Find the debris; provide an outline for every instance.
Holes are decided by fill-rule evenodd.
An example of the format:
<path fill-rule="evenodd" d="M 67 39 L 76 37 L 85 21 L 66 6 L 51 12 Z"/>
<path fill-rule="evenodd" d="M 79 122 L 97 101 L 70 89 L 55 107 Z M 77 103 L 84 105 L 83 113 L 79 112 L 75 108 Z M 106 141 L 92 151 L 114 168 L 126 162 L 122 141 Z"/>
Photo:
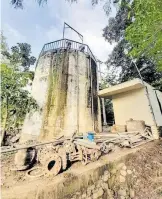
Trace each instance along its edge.
<path fill-rule="evenodd" d="M 41 167 L 34 167 L 32 168 L 26 172 L 26 176 L 32 178 L 36 178 L 40 177 L 44 175 L 43 168 Z"/>
<path fill-rule="evenodd" d="M 16 143 L 20 138 L 20 134 L 17 134 L 17 135 L 11 138 L 10 142 L 12 143 Z"/>
<path fill-rule="evenodd" d="M 78 139 L 75 141 L 74 142 L 75 144 L 87 147 L 88 148 L 98 149 L 99 151 L 100 147 L 94 142 L 92 142 L 88 140 Z"/>
<path fill-rule="evenodd" d="M 111 128 L 111 132 L 113 133 L 122 132 L 126 132 L 126 125 L 116 125 L 114 124 Z"/>
<path fill-rule="evenodd" d="M 129 194 L 130 194 L 130 198 L 134 198 L 135 196 L 135 191 L 132 189 L 130 189 Z"/>
<path fill-rule="evenodd" d="M 62 166 L 62 162 L 61 157 L 57 154 L 53 154 L 53 156 L 48 159 L 45 166 L 45 175 L 51 175 L 56 176 L 61 170 Z"/>
<path fill-rule="evenodd" d="M 108 143 L 107 145 L 104 141 L 100 146 L 101 147 L 100 150 L 105 153 L 105 154 L 111 152 L 109 151 L 114 151 L 115 147 L 116 146 L 112 143 Z"/>
<path fill-rule="evenodd" d="M 124 176 L 120 175 L 119 180 L 121 183 L 125 182 L 125 180 L 126 180 Z"/>
<path fill-rule="evenodd" d="M 126 120 L 127 130 L 128 131 L 132 131 L 136 130 L 140 131 L 144 131 L 144 130 L 146 126 L 144 121 L 140 120 L 135 120 L 131 119 L 127 121 Z"/>
<path fill-rule="evenodd" d="M 104 194 L 104 192 L 102 188 L 101 187 L 98 191 L 93 194 L 93 198 L 96 199 L 100 197 Z"/>
<path fill-rule="evenodd" d="M 122 196 L 126 196 L 127 194 L 125 189 L 120 189 L 118 192 L 119 195 Z"/>
<path fill-rule="evenodd" d="M 22 146 L 17 148 L 13 148 L 2 150 L 4 152 L 18 151 L 15 157 L 15 166 L 14 170 L 26 170 L 30 168 L 36 161 L 41 164 L 44 170 L 44 174 L 49 175 L 53 175 L 53 176 L 57 175 L 61 171 L 67 170 L 68 161 L 70 162 L 81 161 L 83 165 L 87 164 L 94 161 L 97 161 L 102 154 L 106 154 L 114 151 L 118 147 L 126 147 L 133 148 L 153 140 L 151 131 L 147 126 L 142 132 L 138 131 L 125 132 L 121 133 L 113 134 L 94 134 L 94 141 L 86 139 L 83 139 L 83 136 L 76 136 L 74 132 L 73 137 L 64 137 L 62 136 L 57 138 L 53 141 L 48 142 L 44 143 L 37 143 L 30 145 Z M 130 170 L 126 171 L 126 166 L 121 165 L 120 178 L 120 182 L 125 182 L 125 177 L 127 173 L 130 173 Z M 37 178 L 37 175 L 34 170 L 29 171 L 28 175 L 34 176 L 35 174 Z M 104 181 L 107 181 L 108 175 L 106 175 Z M 37 154 L 37 159 L 35 158 Z"/>
<path fill-rule="evenodd" d="M 20 171 L 28 169 L 31 165 L 32 166 L 36 158 L 36 152 L 35 148 L 31 148 L 30 146 L 30 148 L 22 150 L 17 152 L 15 156 L 15 168 L 12 170 L 16 170 Z"/>
<path fill-rule="evenodd" d="M 125 177 L 127 174 L 128 173 L 124 170 L 122 170 L 121 169 L 120 174 Z"/>
<path fill-rule="evenodd" d="M 132 174 L 132 171 L 131 170 L 127 170 L 127 174 L 130 174 L 128 175 Z"/>

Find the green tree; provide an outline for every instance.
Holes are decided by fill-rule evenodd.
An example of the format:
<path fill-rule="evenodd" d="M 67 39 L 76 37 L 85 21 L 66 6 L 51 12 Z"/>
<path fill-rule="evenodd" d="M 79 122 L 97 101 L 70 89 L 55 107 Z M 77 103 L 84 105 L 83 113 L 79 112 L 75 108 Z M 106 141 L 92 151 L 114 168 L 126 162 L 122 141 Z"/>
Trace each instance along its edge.
<path fill-rule="evenodd" d="M 107 81 L 113 85 L 117 83 L 125 82 L 134 78 L 139 78 L 139 75 L 134 64 L 129 56 L 125 54 L 124 50 L 127 48 L 127 43 L 123 38 L 116 46 L 113 50 L 108 59 L 106 63 L 112 75 L 108 75 L 106 79 L 107 79 Z M 156 65 L 153 60 L 147 58 L 143 56 L 142 56 L 138 59 L 134 61 L 139 69 L 144 81 L 145 81 L 161 91 L 162 91 L 162 86 L 161 82 L 162 78 L 162 72 L 158 72 L 157 68 L 156 70 Z"/>
<path fill-rule="evenodd" d="M 31 46 L 29 44 L 25 43 L 17 43 L 17 46 L 15 46 L 11 47 L 11 52 L 10 52 L 7 50 L 2 50 L 2 54 L 10 61 L 15 68 L 16 69 L 20 69 L 20 67 L 23 67 L 24 72 L 25 71 L 29 71 L 30 66 L 35 64 L 36 58 L 33 56 L 31 56 Z"/>
<path fill-rule="evenodd" d="M 1 51 L 7 51 L 8 49 L 7 43 L 6 42 L 6 38 L 4 36 L 2 31 L 1 30 L 0 39 L 1 43 L 0 47 Z"/>
<path fill-rule="evenodd" d="M 154 60 L 156 63 L 159 69 L 162 70 L 162 1 L 160 0 L 134 0 L 133 3 L 130 3 L 131 11 L 132 15 L 134 16 L 133 21 L 130 26 L 127 27 L 126 32 L 126 39 L 132 46 L 130 53 L 132 56 L 137 58 L 143 55 Z"/>
<path fill-rule="evenodd" d="M 122 3 L 118 10 L 118 11 L 115 17 L 109 19 L 109 21 L 108 26 L 105 27 L 103 31 L 103 35 L 107 41 L 111 43 L 113 42 L 117 42 L 117 44 L 113 50 L 106 63 L 107 63 L 108 69 L 111 70 L 112 75 L 108 75 L 107 78 L 110 84 L 114 84 L 126 81 L 139 76 L 136 69 L 131 57 L 125 54 L 125 49 L 126 51 L 131 52 L 133 48 L 132 44 L 126 40 L 125 31 L 126 33 L 127 28 L 131 26 L 134 22 L 133 21 L 134 16 L 132 12 L 130 16 L 129 14 L 131 9 L 130 6 L 130 0 L 122 0 Z M 144 80 L 145 81 L 156 87 L 157 89 L 162 90 L 161 79 L 162 81 L 162 73 L 157 71 L 156 63 L 154 59 L 148 57 L 143 54 L 142 54 L 135 60 L 134 61 L 138 67 L 141 71 L 141 74 Z"/>
<path fill-rule="evenodd" d="M 21 8 L 22 9 L 23 8 L 23 4 L 24 0 L 11 0 L 11 4 L 15 7 L 13 8 Z M 45 2 L 47 2 L 47 0 L 36 0 L 38 3 L 40 5 Z M 33 0 L 33 2 L 34 2 L 34 1 Z"/>
<path fill-rule="evenodd" d="M 27 60 L 30 60 L 30 54 L 26 54 L 29 56 L 24 56 L 24 52 L 23 54 L 21 50 L 15 53 L 11 47 L 11 53 L 6 50 L 6 47 L 2 47 L 2 54 L 3 56 L 8 58 L 8 61 L 6 61 L 0 65 L 1 73 L 1 124 L 3 131 L 2 130 L 2 135 L 1 144 L 2 144 L 5 131 L 9 129 L 10 127 L 14 127 L 14 128 L 19 126 L 22 125 L 24 119 L 27 112 L 28 112 L 32 109 L 36 109 L 37 107 L 36 101 L 31 97 L 29 92 L 30 91 L 26 90 L 26 86 L 32 81 L 33 77 L 33 72 L 30 71 L 29 68 L 34 62 L 30 62 L 30 66 Z M 30 45 L 28 44 L 22 44 L 18 44 L 18 45 L 16 49 L 19 49 L 19 46 L 26 46 L 30 47 Z M 27 50 L 23 50 L 27 53 L 30 48 Z M 36 60 L 34 57 L 31 59 Z M 23 67 L 23 71 L 22 69 L 21 67 Z"/>
<path fill-rule="evenodd" d="M 108 68 L 108 73 L 105 79 L 105 80 L 109 82 L 109 84 L 114 85 L 135 78 L 139 77 L 139 75 L 136 69 L 131 57 L 130 56 L 125 54 L 125 50 L 127 50 L 130 54 L 133 48 L 134 49 L 132 43 L 126 40 L 126 32 L 127 28 L 131 26 L 134 22 L 134 13 L 129 11 L 131 11 L 131 5 L 129 0 L 122 0 L 123 3 L 119 6 L 116 16 L 109 19 L 108 25 L 103 29 L 103 35 L 106 40 L 110 43 L 117 42 L 117 43 L 111 54 L 110 54 L 106 63 Z M 134 61 L 141 72 L 141 74 L 144 80 L 145 81 L 153 86 L 158 89 L 162 91 L 162 72 L 157 71 L 156 61 L 152 58 L 154 57 L 147 56 L 144 54 L 139 55 Z M 106 105 L 106 109 L 107 115 L 112 115 L 111 110 L 112 112 L 112 105 L 110 102 L 105 104 Z"/>
<path fill-rule="evenodd" d="M 26 114 L 31 108 L 35 106 L 35 101 L 30 97 L 29 92 L 24 88 L 26 87 L 28 83 L 30 78 L 30 74 L 27 72 L 21 72 L 17 70 L 14 70 L 14 68 L 2 63 L 1 66 L 1 100 L 2 116 L 2 120 L 3 128 L 5 129 L 13 125 L 16 126 L 22 123 Z"/>

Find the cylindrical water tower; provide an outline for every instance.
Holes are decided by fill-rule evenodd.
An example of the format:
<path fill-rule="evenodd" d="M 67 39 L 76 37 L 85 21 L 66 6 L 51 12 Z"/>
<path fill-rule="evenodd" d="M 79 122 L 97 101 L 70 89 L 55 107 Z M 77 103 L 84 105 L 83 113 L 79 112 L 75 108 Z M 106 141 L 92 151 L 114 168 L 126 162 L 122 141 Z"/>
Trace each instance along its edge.
<path fill-rule="evenodd" d="M 97 94 L 97 88 L 98 84 L 97 79 L 97 63 L 89 47 L 85 44 L 66 39 L 62 39 L 51 43 L 45 44 L 41 52 L 37 63 L 32 90 L 32 95 L 36 100 L 41 110 L 28 115 L 25 120 L 22 133 L 21 140 L 25 140 L 38 138 L 42 140 L 50 140 L 57 136 L 63 135 L 66 136 L 70 136 L 74 134 L 83 133 L 90 131 L 96 132 L 97 133 L 101 131 L 101 124 L 100 103 Z"/>

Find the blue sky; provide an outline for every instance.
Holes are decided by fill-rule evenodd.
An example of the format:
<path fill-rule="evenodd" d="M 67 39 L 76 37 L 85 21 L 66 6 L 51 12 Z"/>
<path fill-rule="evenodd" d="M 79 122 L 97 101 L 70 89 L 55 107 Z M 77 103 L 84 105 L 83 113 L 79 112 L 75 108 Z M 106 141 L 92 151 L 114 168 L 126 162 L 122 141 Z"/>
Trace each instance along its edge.
<path fill-rule="evenodd" d="M 71 4 L 64 0 L 48 0 L 48 4 L 44 4 L 42 7 L 38 5 L 35 0 L 24 0 L 24 9 L 14 9 L 10 4 L 10 0 L 2 0 L 1 4 L 2 18 L 2 23 L 1 27 L 7 40 L 9 47 L 14 45 L 19 42 L 26 42 L 32 45 L 32 51 L 33 55 L 37 57 L 42 47 L 45 43 L 53 41 L 62 38 L 62 30 L 64 21 L 66 22 L 80 32 L 84 37 L 84 43 L 87 43 L 90 47 L 95 56 L 97 56 L 101 61 L 106 61 L 108 55 L 112 50 L 113 46 L 106 42 L 102 36 L 102 30 L 108 22 L 108 18 L 103 10 L 103 3 L 101 3 L 94 8 L 91 4 L 91 0 L 78 0 L 78 3 Z M 79 40 L 78 36 L 70 31 L 66 31 L 66 38 L 80 41 Z"/>

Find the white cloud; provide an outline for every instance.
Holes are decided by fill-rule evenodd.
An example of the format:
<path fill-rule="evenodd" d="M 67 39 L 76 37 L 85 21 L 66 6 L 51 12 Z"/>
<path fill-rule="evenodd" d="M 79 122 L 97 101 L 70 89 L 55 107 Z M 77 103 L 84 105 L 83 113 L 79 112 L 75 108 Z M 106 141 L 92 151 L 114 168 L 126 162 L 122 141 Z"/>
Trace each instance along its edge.
<path fill-rule="evenodd" d="M 78 1 L 78 3 L 69 4 L 68 2 L 65 2 L 65 0 L 60 0 L 56 5 L 56 1 L 50 0 L 48 4 L 49 9 L 51 18 L 55 19 L 59 25 L 54 27 L 50 27 L 46 34 L 48 38 L 48 40 L 52 41 L 56 39 L 60 39 L 61 36 L 62 38 L 62 30 L 64 21 L 66 22 L 78 31 L 84 36 L 84 43 L 88 44 L 95 56 L 96 56 L 103 61 L 106 61 L 114 46 L 109 44 L 102 36 L 102 29 L 107 25 L 108 19 L 103 9 L 103 4 L 100 4 L 95 7 L 91 7 L 91 1 L 83 0 Z M 78 35 L 71 31 L 67 29 L 64 37 L 75 40 L 80 41 Z"/>
<path fill-rule="evenodd" d="M 78 31 L 84 36 L 84 43 L 88 44 L 92 51 L 95 56 L 102 61 L 106 61 L 108 57 L 113 48 L 102 36 L 102 29 L 106 26 L 108 22 L 108 18 L 104 12 L 103 8 L 104 0 L 101 3 L 94 7 L 91 4 L 91 0 L 79 0 L 78 3 L 74 3 L 70 4 L 67 0 L 48 0 L 47 6 L 46 3 L 43 7 L 39 7 L 36 2 L 34 4 L 32 0 L 27 0 L 25 6 L 24 4 L 25 9 L 21 11 L 9 8 L 8 3 L 5 3 L 4 9 L 4 13 L 8 13 L 8 8 L 13 20 L 14 19 L 18 19 L 13 21 L 6 15 L 3 27 L 2 28 L 7 39 L 9 46 L 13 46 L 18 42 L 26 42 L 31 44 L 34 55 L 37 56 L 42 48 L 43 44 L 49 42 L 63 38 L 62 37 L 62 32 L 64 20 L 66 22 Z M 65 37 L 73 40 L 80 41 L 79 37 L 73 32 L 67 29 L 66 31 Z M 32 31 L 24 31 L 24 25 L 26 29 Z M 34 23 L 35 28 L 32 27 Z M 29 17 L 32 16 L 33 20 Z M 20 23 L 18 23 L 21 18 Z M 22 20 L 24 23 L 22 25 Z M 17 27 L 17 29 L 14 28 Z"/>
<path fill-rule="evenodd" d="M 4 32 L 5 37 L 7 38 L 7 42 L 11 45 L 9 46 L 15 45 L 15 44 L 20 42 L 24 42 L 26 41 L 26 37 L 23 35 L 17 30 L 10 25 L 8 24 L 4 24 L 2 28 Z"/>
<path fill-rule="evenodd" d="M 59 30 L 57 27 L 51 26 L 47 32 L 46 30 L 47 41 L 49 42 L 57 40 L 61 39 L 60 38 L 61 35 L 62 37 L 62 32 L 60 31 Z"/>

